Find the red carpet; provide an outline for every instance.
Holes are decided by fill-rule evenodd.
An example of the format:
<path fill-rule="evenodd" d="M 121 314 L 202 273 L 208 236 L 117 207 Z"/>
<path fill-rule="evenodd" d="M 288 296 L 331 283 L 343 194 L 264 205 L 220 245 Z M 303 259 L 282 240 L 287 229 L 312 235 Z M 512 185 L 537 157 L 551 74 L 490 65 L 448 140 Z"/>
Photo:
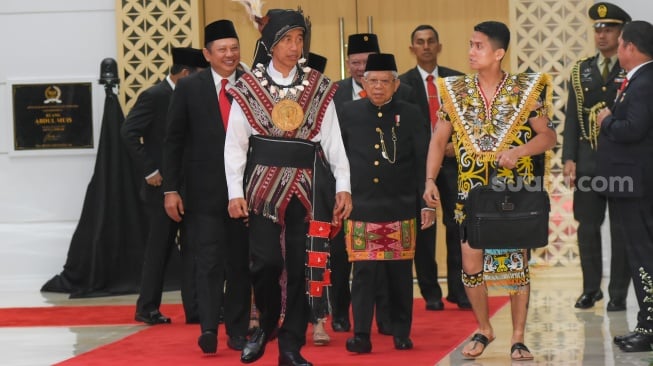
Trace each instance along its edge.
<path fill-rule="evenodd" d="M 116 305 L 114 306 L 63 306 L 20 308 L 0 308 L 0 326 L 5 327 L 36 326 L 72 326 L 95 325 L 110 325 L 143 324 L 134 320 L 135 305 Z M 173 318 L 177 317 L 179 322 L 183 322 L 183 307 L 179 304 L 164 304 L 161 308 L 162 313 Z"/>
<path fill-rule="evenodd" d="M 409 364 L 416 366 L 435 364 L 454 349 L 475 331 L 476 325 L 471 311 L 459 310 L 450 304 L 446 303 L 447 310 L 439 312 L 428 312 L 424 310 L 424 300 L 415 298 L 411 339 L 414 343 L 414 350 L 398 351 L 393 348 L 392 337 L 380 335 L 374 329 L 372 337 L 373 349 L 371 354 L 363 355 L 351 354 L 345 350 L 345 341 L 352 333 L 337 333 L 329 330 L 332 340 L 330 345 L 323 347 L 315 347 L 309 334 L 307 346 L 302 349 L 302 354 L 315 365 L 326 366 L 359 365 L 390 366 Z M 155 365 L 159 366 L 176 365 L 198 365 L 207 364 L 225 366 L 242 365 L 239 360 L 240 353 L 227 348 L 223 325 L 220 329 L 217 356 L 204 356 L 196 343 L 199 332 L 198 325 L 184 325 L 181 311 L 175 315 L 163 308 L 162 313 L 172 315 L 173 324 L 153 326 L 123 339 L 57 364 L 62 366 Z M 269 344 L 264 357 L 252 365 L 277 365 L 278 346 L 275 340 Z M 508 302 L 508 297 L 490 297 L 490 311 L 492 315 Z M 309 333 L 313 330 L 309 324 Z"/>

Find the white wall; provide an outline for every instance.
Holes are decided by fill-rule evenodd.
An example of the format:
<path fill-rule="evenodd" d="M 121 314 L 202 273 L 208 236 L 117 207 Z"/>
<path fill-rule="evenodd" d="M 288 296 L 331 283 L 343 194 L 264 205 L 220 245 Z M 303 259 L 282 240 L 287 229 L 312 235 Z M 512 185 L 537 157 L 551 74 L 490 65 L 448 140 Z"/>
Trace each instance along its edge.
<path fill-rule="evenodd" d="M 78 220 L 87 186 L 93 170 L 100 129 L 104 99 L 104 89 L 98 84 L 100 61 L 107 57 L 116 58 L 116 39 L 115 0 L 1 0 L 0 5 L 0 48 L 2 52 L 0 59 L 0 223 L 10 223 Z M 13 121 L 10 86 L 12 82 L 35 82 L 68 81 L 77 82 L 83 80 L 93 84 L 93 133 L 95 148 L 62 152 L 56 150 L 42 151 L 37 155 L 11 153 L 13 145 Z"/>
<path fill-rule="evenodd" d="M 624 10 L 631 16 L 633 20 L 644 20 L 653 23 L 653 1 L 649 0 L 612 0 L 608 1 L 620 7 Z M 595 1 L 596 3 L 601 1 Z"/>

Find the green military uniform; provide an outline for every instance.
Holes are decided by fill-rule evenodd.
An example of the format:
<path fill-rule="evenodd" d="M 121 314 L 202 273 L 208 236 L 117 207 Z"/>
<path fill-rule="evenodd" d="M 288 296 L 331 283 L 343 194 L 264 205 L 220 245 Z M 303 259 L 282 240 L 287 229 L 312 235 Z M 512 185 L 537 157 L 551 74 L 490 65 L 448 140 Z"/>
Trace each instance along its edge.
<path fill-rule="evenodd" d="M 583 279 L 583 294 L 599 294 L 602 274 L 602 256 L 600 227 L 605 218 L 606 198 L 593 190 L 590 184 L 595 175 L 596 165 L 596 149 L 598 130 L 596 115 L 600 109 L 611 106 L 625 74 L 615 56 L 606 80 L 602 76 L 602 62 L 604 58 L 599 55 L 579 60 L 572 68 L 563 137 L 563 146 L 562 159 L 563 163 L 570 160 L 576 162 L 576 189 L 574 193 L 574 218 L 579 222 L 577 235 Z M 624 248 L 619 245 L 619 229 L 611 225 L 612 253 L 609 290 L 610 298 L 620 302 L 625 301 L 630 280 Z"/>

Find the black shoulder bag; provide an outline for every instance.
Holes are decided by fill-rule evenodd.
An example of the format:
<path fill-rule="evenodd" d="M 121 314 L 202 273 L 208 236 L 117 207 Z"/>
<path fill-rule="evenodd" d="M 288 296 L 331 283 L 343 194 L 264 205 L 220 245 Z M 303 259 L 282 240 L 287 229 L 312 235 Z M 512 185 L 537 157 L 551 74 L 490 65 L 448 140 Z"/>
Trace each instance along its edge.
<path fill-rule="evenodd" d="M 475 187 L 470 191 L 465 205 L 467 238 L 470 246 L 477 249 L 528 248 L 544 247 L 548 244 L 548 231 L 550 204 L 549 197 L 542 184 L 527 184 L 518 175 L 516 169 L 513 169 L 514 181 L 503 181 L 494 175 L 490 178 L 490 184 Z"/>

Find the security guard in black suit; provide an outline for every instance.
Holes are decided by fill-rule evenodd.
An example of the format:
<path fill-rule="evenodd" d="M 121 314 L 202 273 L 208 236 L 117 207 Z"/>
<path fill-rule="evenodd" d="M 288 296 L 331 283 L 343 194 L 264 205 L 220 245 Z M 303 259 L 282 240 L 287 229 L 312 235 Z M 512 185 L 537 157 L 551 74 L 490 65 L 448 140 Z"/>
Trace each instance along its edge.
<path fill-rule="evenodd" d="M 446 156 L 436 183 L 440 191 L 443 214 L 443 222 L 446 229 L 448 301 L 456 304 L 460 309 L 471 309 L 471 305 L 467 297 L 461 280 L 462 260 L 459 226 L 454 219 L 454 210 L 457 199 L 457 172 L 458 166 L 451 142 L 449 142 L 451 156 Z M 426 80 L 430 74 L 435 85 L 438 77 L 462 75 L 461 72 L 438 65 L 437 58 L 442 46 L 439 40 L 439 36 L 435 28 L 429 25 L 420 25 L 411 33 L 411 52 L 416 56 L 417 66 L 399 76 L 402 85 L 410 85 L 416 93 L 415 103 L 419 106 L 422 113 L 427 120 L 431 119 L 431 114 Z M 438 267 L 435 259 L 436 249 L 436 231 L 435 226 L 417 232 L 416 254 L 414 259 L 416 274 L 420 291 L 426 302 L 426 310 L 443 310 L 442 291 L 438 281 Z M 436 121 L 430 121 L 434 127 Z"/>
<path fill-rule="evenodd" d="M 601 2 L 594 5 L 589 9 L 589 17 L 594 20 L 595 44 L 599 51 L 595 56 L 579 60 L 572 68 L 563 137 L 563 146 L 562 159 L 564 163 L 564 176 L 570 186 L 575 187 L 573 199 L 574 216 L 578 223 L 577 235 L 583 280 L 583 292 L 574 306 L 582 309 L 594 307 L 595 302 L 604 298 L 600 287 L 602 272 L 602 256 L 600 227 L 605 218 L 606 198 L 595 191 L 592 182 L 596 172 L 596 155 L 598 132 L 596 117 L 600 110 L 613 104 L 617 91 L 625 76 L 617 58 L 618 37 L 624 24 L 632 19 L 624 10 L 613 4 Z M 621 227 L 615 225 L 611 215 L 610 225 L 612 250 L 610 274 L 608 311 L 622 311 L 626 309 L 626 298 L 630 279 L 626 254 L 622 238 Z"/>
<path fill-rule="evenodd" d="M 142 170 L 144 179 L 140 191 L 141 198 L 145 205 L 149 223 L 139 296 L 137 300 L 135 319 L 150 325 L 165 323 L 170 323 L 170 319 L 159 312 L 166 269 L 174 264 L 179 256 L 175 241 L 176 235 L 179 225 L 168 217 L 163 207 L 162 176 L 162 149 L 168 108 L 174 87 L 178 80 L 208 66 L 201 50 L 190 48 L 173 48 L 171 51 L 173 64 L 167 77 L 158 83 L 142 92 L 121 127 L 122 138 L 132 158 Z M 193 276 L 194 266 L 184 263 L 182 286 L 182 299 L 186 316 L 186 321 L 190 323 L 198 321 L 197 306 L 195 296 Z"/>

